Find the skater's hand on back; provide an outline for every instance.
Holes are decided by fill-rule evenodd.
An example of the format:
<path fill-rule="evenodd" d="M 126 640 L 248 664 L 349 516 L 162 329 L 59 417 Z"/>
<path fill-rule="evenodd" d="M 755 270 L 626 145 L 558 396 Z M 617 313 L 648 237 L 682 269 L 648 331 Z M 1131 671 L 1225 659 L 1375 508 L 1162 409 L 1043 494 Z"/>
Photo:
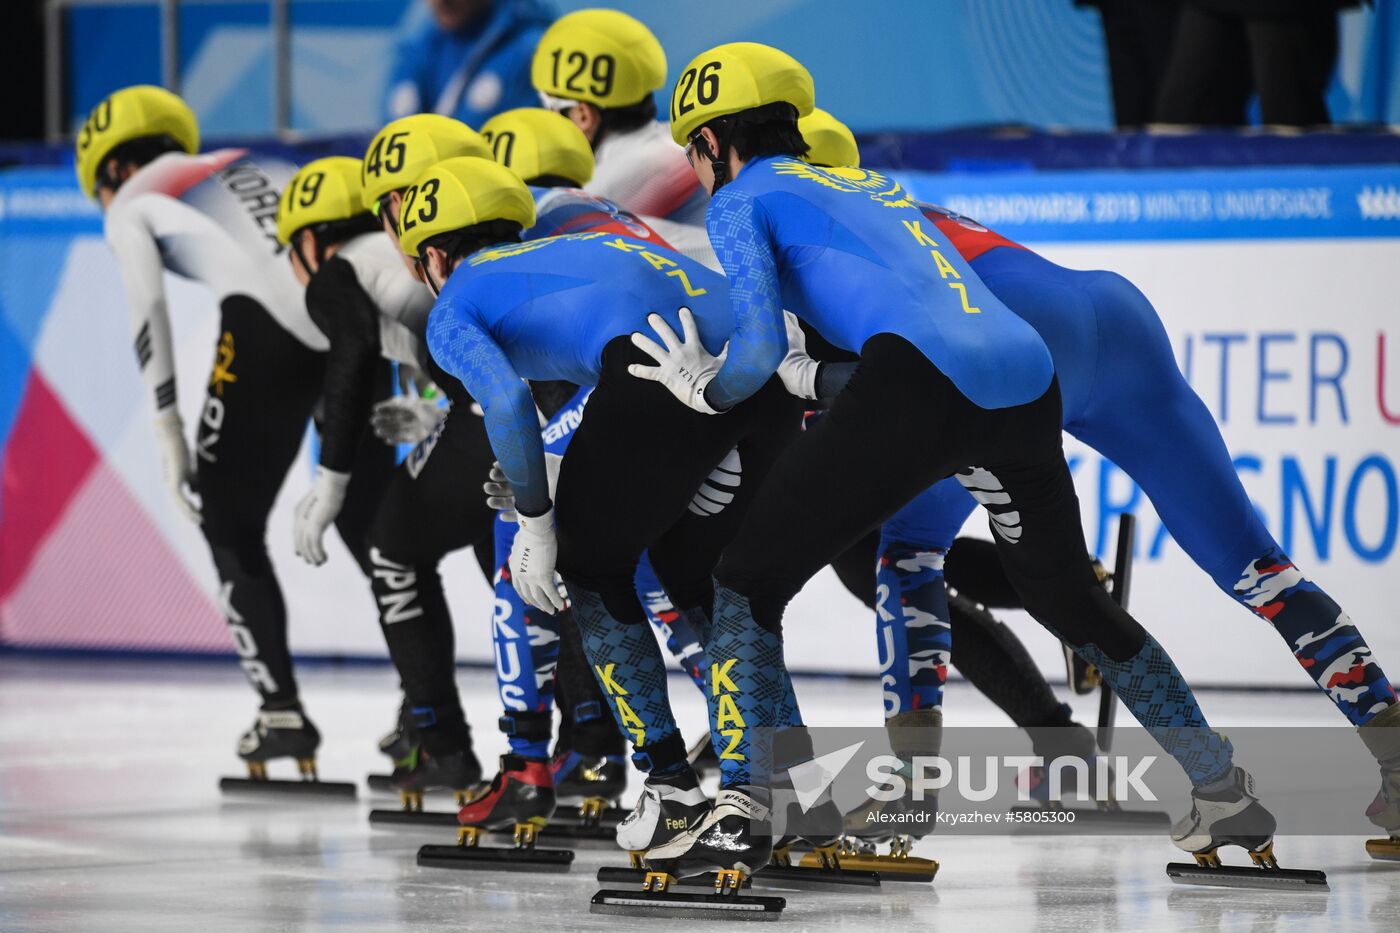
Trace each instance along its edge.
<path fill-rule="evenodd" d="M 500 466 L 499 462 L 494 462 L 490 471 L 488 481 L 483 484 L 483 490 L 486 494 L 486 502 L 489 508 L 501 512 L 500 518 L 511 521 L 518 521 L 518 516 L 515 510 L 515 496 L 513 488 Z M 549 494 L 552 500 L 555 493 L 562 456 L 545 450 L 544 454 Z"/>
<path fill-rule="evenodd" d="M 784 317 L 788 343 L 788 350 L 776 371 L 788 392 L 797 397 L 812 400 L 817 399 L 817 372 L 820 364 L 808 355 L 805 345 L 805 336 L 795 315 L 784 310 Z"/>
<path fill-rule="evenodd" d="M 158 416 L 155 425 L 164 481 L 173 494 L 180 511 L 194 523 L 199 524 L 202 520 L 197 492 L 196 476 L 190 451 L 185 439 L 182 422 L 177 411 L 172 408 L 165 413 Z"/>
<path fill-rule="evenodd" d="M 375 405 L 370 416 L 370 423 L 375 435 L 388 444 L 417 444 L 427 439 L 446 415 L 446 411 L 435 400 L 416 396 L 402 395 L 383 400 Z"/>
<path fill-rule="evenodd" d="M 512 584 L 524 602 L 551 615 L 566 608 L 566 601 L 556 581 L 557 542 L 552 508 L 540 516 L 517 515 L 519 528 L 512 545 L 509 561 Z"/>
<path fill-rule="evenodd" d="M 664 347 L 639 332 L 632 333 L 631 342 L 657 362 L 658 366 L 629 365 L 628 372 L 635 377 L 661 383 L 678 399 L 692 409 L 707 414 L 719 413 L 704 398 L 705 388 L 722 367 L 728 351 L 727 344 L 719 356 L 712 356 L 699 340 L 698 332 L 691 310 L 683 307 L 678 310 L 683 332 L 679 338 L 659 314 L 648 315 L 648 323 L 663 343 Z"/>
<path fill-rule="evenodd" d="M 324 547 L 323 540 L 326 529 L 335 519 L 341 510 L 350 478 L 350 474 L 319 467 L 312 488 L 296 507 L 293 532 L 295 549 L 298 556 L 315 567 L 325 563 L 327 558 Z"/>

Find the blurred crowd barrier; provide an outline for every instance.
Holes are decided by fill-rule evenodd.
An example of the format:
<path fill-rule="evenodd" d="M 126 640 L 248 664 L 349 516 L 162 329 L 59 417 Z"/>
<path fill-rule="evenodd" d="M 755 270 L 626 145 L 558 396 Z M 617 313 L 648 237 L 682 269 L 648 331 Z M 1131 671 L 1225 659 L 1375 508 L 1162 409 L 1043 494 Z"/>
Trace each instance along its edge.
<path fill-rule="evenodd" d="M 704 3 L 610 0 L 608 4 L 647 21 L 665 47 L 673 73 L 698 51 L 723 42 L 744 39 L 778 45 L 802 60 L 814 74 L 820 104 L 859 130 L 936 128 L 1011 123 L 1042 127 L 1109 128 L 1113 121 L 1102 29 L 1097 13 L 1066 0 L 818 0 L 710 0 Z M 116 87 L 145 82 L 177 87 L 200 116 L 205 132 L 223 136 L 373 130 L 381 121 L 386 85 L 398 39 L 421 26 L 427 14 L 420 0 L 227 0 L 174 3 L 164 0 L 54 0 L 49 31 L 55 93 L 50 114 L 50 136 L 70 132 L 99 100 Z M 1339 66 L 1327 103 L 1337 123 L 1400 123 L 1400 98 L 1394 67 L 1400 47 L 1400 0 L 1378 0 L 1374 7 L 1342 16 Z M 558 14 L 599 4 L 594 0 L 541 0 Z"/>

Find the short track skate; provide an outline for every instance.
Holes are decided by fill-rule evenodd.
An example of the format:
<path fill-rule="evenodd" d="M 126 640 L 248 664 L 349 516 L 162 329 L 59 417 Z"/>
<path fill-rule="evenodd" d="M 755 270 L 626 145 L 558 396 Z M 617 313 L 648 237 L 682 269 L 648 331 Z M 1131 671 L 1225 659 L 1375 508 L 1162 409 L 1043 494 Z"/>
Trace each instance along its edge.
<path fill-rule="evenodd" d="M 1252 777 L 1241 768 L 1235 767 L 1229 776 L 1229 786 L 1210 792 L 1192 790 L 1193 805 L 1191 813 L 1172 827 L 1172 843 L 1193 855 L 1194 863 L 1170 863 L 1165 870 L 1174 883 L 1184 884 L 1296 891 L 1327 891 L 1328 882 L 1324 871 L 1280 868 L 1273 851 L 1273 836 L 1276 829 L 1276 819 L 1259 801 Z M 1226 846 L 1240 846 L 1246 850 L 1252 863 L 1251 867 L 1224 865 L 1218 852 Z"/>
<path fill-rule="evenodd" d="M 781 897 L 743 895 L 741 891 L 749 885 L 749 877 L 742 870 L 730 869 L 712 873 L 711 892 L 675 891 L 680 879 L 664 872 L 646 871 L 639 890 L 602 889 L 594 894 L 590 903 L 590 913 L 672 918 L 749 921 L 770 921 L 779 919 L 787 901 Z"/>
<path fill-rule="evenodd" d="M 1252 867 L 1224 865 L 1220 857 L 1218 848 L 1193 854 L 1196 863 L 1170 863 L 1165 870 L 1173 882 L 1180 884 L 1307 891 L 1325 891 L 1329 889 L 1326 873 L 1319 870 L 1280 868 L 1273 853 L 1273 843 L 1270 841 L 1258 849 L 1246 849 L 1252 862 Z"/>
<path fill-rule="evenodd" d="M 916 839 L 907 835 L 894 835 L 889 843 L 889 853 L 879 853 L 877 841 L 848 836 L 842 838 L 833 857 L 843 871 L 875 872 L 882 883 L 895 882 L 932 883 L 940 867 L 938 861 L 909 855 Z M 822 852 L 814 851 L 803 856 L 799 864 L 804 867 L 823 868 L 826 857 Z"/>
<path fill-rule="evenodd" d="M 407 757 L 399 762 L 391 781 L 402 802 L 402 809 L 371 809 L 369 816 L 370 824 L 378 826 L 458 826 L 458 810 L 440 811 L 424 810 L 425 793 L 437 791 L 452 793 L 459 809 L 489 789 L 481 780 L 480 767 L 470 749 L 432 759 L 416 745 Z"/>
<path fill-rule="evenodd" d="M 571 850 L 537 848 L 536 843 L 542 829 L 547 825 L 555 806 L 552 779 L 546 761 L 504 754 L 497 776 L 485 792 L 469 801 L 459 812 L 458 845 L 425 845 L 418 850 L 417 862 L 420 866 L 466 870 L 549 872 L 567 872 L 572 864 L 575 855 Z M 503 830 L 511 832 L 513 845 L 509 847 L 490 847 L 479 845 L 485 833 Z"/>
<path fill-rule="evenodd" d="M 220 791 L 232 794 L 256 794 L 275 793 L 347 799 L 354 800 L 358 794 L 354 783 L 321 781 L 317 772 L 315 754 L 320 742 L 320 736 L 313 723 L 298 710 L 261 711 L 252 728 L 239 739 L 238 754 L 248 768 L 248 778 L 224 777 L 220 779 Z M 268 777 L 268 763 L 281 758 L 295 759 L 299 774 L 297 779 L 279 779 Z"/>
<path fill-rule="evenodd" d="M 644 857 L 646 869 L 639 888 L 599 890 L 591 900 L 590 911 L 594 913 L 724 920 L 776 920 L 787 904 L 783 898 L 742 894 L 754 867 L 767 865 L 772 855 L 770 810 L 755 798 L 752 788 L 722 790 L 710 811 L 693 825 L 666 839 L 664 828 Z M 714 879 L 709 893 L 675 890 L 681 879 L 707 875 Z"/>

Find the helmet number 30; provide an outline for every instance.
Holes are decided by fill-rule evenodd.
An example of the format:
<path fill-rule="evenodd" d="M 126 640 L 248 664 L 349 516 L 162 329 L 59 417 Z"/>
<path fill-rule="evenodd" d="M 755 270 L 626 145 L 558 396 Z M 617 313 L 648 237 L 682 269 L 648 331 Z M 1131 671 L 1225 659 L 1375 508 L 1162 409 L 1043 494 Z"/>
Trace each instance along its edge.
<path fill-rule="evenodd" d="M 702 106 L 713 104 L 719 96 L 719 73 L 722 62 L 710 61 L 700 67 L 687 69 L 681 76 L 676 93 L 673 99 L 671 117 L 673 121 L 693 110 L 697 103 Z"/>
<path fill-rule="evenodd" d="M 609 54 L 600 54 L 590 60 L 589 56 L 581 51 L 572 51 L 565 56 L 562 49 L 556 49 L 551 53 L 552 63 L 552 80 L 554 87 L 580 94 L 586 91 L 597 97 L 607 97 L 612 91 L 616 66 L 615 58 Z M 579 81 L 586 74 L 590 80 L 586 89 Z M 561 65 L 566 74 L 564 82 L 560 82 Z"/>
<path fill-rule="evenodd" d="M 421 185 L 410 188 L 405 196 L 403 207 L 402 231 L 407 231 L 414 228 L 420 222 L 427 223 L 436 218 L 438 210 L 438 201 L 436 197 L 440 184 L 438 178 L 430 178 Z M 418 207 L 416 217 L 411 213 L 416 203 Z"/>
<path fill-rule="evenodd" d="M 104 132 L 111 126 L 112 104 L 111 97 L 105 99 L 94 108 L 89 118 L 84 124 L 80 132 L 78 143 L 79 150 L 86 150 L 93 140 L 94 135 Z"/>

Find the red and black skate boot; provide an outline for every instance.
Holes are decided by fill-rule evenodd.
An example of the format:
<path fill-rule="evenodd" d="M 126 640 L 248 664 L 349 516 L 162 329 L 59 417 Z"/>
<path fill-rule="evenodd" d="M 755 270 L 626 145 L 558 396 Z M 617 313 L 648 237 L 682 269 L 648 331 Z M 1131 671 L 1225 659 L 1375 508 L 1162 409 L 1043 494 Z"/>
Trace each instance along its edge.
<path fill-rule="evenodd" d="M 463 827 L 493 831 L 515 826 L 518 844 L 523 833 L 532 840 L 537 831 L 545 826 L 555 809 L 555 791 L 548 761 L 542 758 L 528 758 L 508 753 L 500 757 L 500 770 L 492 781 L 488 790 L 471 800 L 459 811 L 458 820 Z M 526 826 L 534 828 L 526 833 Z"/>
<path fill-rule="evenodd" d="M 468 802 L 458 814 L 459 828 L 457 846 L 428 845 L 419 849 L 418 860 L 419 866 L 468 869 L 567 871 L 573 860 L 573 851 L 535 848 L 536 838 L 554 812 L 555 796 L 548 760 L 508 754 L 500 758 L 500 770 L 484 793 Z M 484 847 L 479 845 L 483 833 L 510 829 L 513 833 L 513 847 Z"/>

